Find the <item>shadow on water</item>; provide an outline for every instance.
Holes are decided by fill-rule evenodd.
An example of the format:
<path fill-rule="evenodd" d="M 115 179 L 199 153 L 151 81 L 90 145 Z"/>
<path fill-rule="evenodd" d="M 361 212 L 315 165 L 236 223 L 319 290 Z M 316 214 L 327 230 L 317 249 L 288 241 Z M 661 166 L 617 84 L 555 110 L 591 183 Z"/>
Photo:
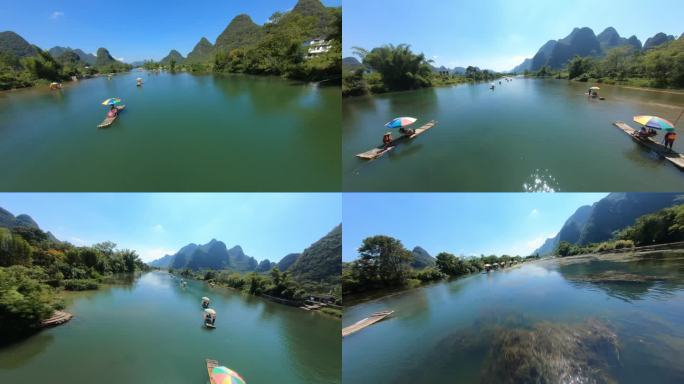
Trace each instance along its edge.
<path fill-rule="evenodd" d="M 20 367 L 32 361 L 32 359 L 41 354 L 49 346 L 54 342 L 54 335 L 43 332 L 35 334 L 28 339 L 23 339 L 4 345 L 0 345 L 0 354 L 2 354 L 4 349 L 12 349 L 8 359 L 0 359 L 0 369 L 12 369 Z M 31 344 L 31 348 L 13 348 L 16 344 L 30 342 Z"/>

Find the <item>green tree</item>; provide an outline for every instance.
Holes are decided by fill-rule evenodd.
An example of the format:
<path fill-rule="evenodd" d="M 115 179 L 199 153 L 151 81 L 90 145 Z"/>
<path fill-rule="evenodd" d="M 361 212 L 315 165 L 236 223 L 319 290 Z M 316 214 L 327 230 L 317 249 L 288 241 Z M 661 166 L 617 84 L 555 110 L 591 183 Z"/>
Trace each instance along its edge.
<path fill-rule="evenodd" d="M 380 75 L 383 83 L 387 90 L 393 91 L 414 89 L 431 86 L 432 70 L 428 61 L 423 54 L 414 54 L 411 50 L 409 45 L 403 44 L 396 46 L 390 44 L 372 50 L 363 56 L 363 64 L 372 70 L 377 71 Z"/>
<path fill-rule="evenodd" d="M 0 266 L 7 267 L 7 266 L 20 265 L 31 266 L 31 261 L 32 249 L 29 243 L 20 236 L 12 233 L 5 228 L 0 228 Z"/>
<path fill-rule="evenodd" d="M 402 246 L 401 241 L 388 236 L 379 235 L 364 239 L 362 245 L 358 250 L 361 264 L 376 273 L 380 281 L 387 285 L 391 285 L 404 283 L 409 273 L 410 269 L 409 265 L 412 260 L 412 254 Z"/>

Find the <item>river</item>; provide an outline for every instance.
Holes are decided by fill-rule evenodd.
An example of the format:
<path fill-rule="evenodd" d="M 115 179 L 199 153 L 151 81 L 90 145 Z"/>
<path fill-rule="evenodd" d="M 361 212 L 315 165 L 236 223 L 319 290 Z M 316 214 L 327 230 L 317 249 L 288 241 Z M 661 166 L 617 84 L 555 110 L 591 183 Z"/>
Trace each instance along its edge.
<path fill-rule="evenodd" d="M 151 272 L 128 284 L 103 287 L 102 290 L 70 294 L 68 311 L 76 315 L 71 321 L 63 325 L 43 331 L 28 339 L 0 350 L 0 383 L 48 382 L 61 383 L 208 383 L 205 358 L 211 358 L 241 374 L 247 383 L 340 383 L 340 322 L 336 319 L 221 288 L 210 288 L 201 282 L 190 281 L 187 288 L 180 288 L 177 279 L 163 272 Z M 201 296 L 211 297 L 211 307 L 217 311 L 216 329 L 209 330 L 202 327 Z"/>
<path fill-rule="evenodd" d="M 286 81 L 279 78 L 242 75 L 192 75 L 133 71 L 109 79 L 102 77 L 66 84 L 61 91 L 50 91 L 43 87 L 0 93 L 0 162 L 3 166 L 0 189 L 6 191 L 255 191 L 340 191 L 340 88 Z M 110 97 L 120 97 L 126 107 L 116 122 L 107 129 L 96 129 L 108 110 L 99 103 Z M 143 87 L 135 87 L 135 77 L 143 77 Z"/>
<path fill-rule="evenodd" d="M 684 251 L 673 252 L 655 252 L 636 256 L 607 255 L 599 261 L 588 256 L 528 263 L 507 270 L 475 275 L 404 292 L 345 308 L 343 326 L 349 325 L 378 310 L 391 309 L 396 312 L 391 317 L 343 339 L 343 383 L 417 383 L 562 382 L 589 383 L 617 382 L 624 383 L 684 383 L 684 368 L 681 364 L 684 354 Z"/>
<path fill-rule="evenodd" d="M 684 187 L 684 174 L 675 167 L 642 147 L 611 124 L 620 119 L 636 127 L 631 118 L 636 115 L 659 115 L 674 122 L 684 108 L 684 93 L 662 93 L 601 84 L 601 94 L 606 100 L 589 99 L 583 94 L 591 84 L 554 80 L 516 78 L 511 82 L 502 82 L 493 92 L 487 84 L 471 84 L 344 99 L 342 141 L 343 171 L 343 190 L 348 191 L 499 191 L 510 192 L 533 191 L 654 191 L 678 191 Z M 438 125 L 409 143 L 404 144 L 370 163 L 354 156 L 379 144 L 386 129 L 382 126 L 396 116 L 411 116 L 418 119 L 415 128 L 433 119 L 438 121 Z M 684 140 L 680 137 L 673 147 L 684 153 Z M 676 124 L 679 129 L 684 129 L 684 117 Z"/>

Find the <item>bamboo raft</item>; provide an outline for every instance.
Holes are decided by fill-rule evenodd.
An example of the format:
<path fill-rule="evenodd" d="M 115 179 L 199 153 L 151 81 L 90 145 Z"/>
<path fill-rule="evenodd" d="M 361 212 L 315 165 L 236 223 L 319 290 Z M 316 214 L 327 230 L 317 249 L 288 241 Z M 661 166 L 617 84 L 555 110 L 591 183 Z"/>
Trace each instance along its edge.
<path fill-rule="evenodd" d="M 357 154 L 356 157 L 367 160 L 372 160 L 376 159 L 395 148 L 397 145 L 415 138 L 433 127 L 438 123 L 434 119 L 419 128 L 415 129 L 415 131 L 412 135 L 408 136 L 403 135 L 395 139 L 386 147 L 383 145 L 374 148 L 365 152 Z"/>
<path fill-rule="evenodd" d="M 118 117 L 120 112 L 125 109 L 125 105 L 121 106 L 116 107 L 119 112 L 116 116 L 112 117 L 107 117 L 96 127 L 101 128 L 106 128 L 112 125 L 114 122 Z"/>
<path fill-rule="evenodd" d="M 638 131 L 622 121 L 617 121 L 612 124 L 630 136 L 634 141 L 639 143 L 663 157 L 681 170 L 684 170 L 684 156 L 675 151 L 671 150 L 663 145 L 650 138 L 639 137 Z"/>
<path fill-rule="evenodd" d="M 383 320 L 395 312 L 391 310 L 387 310 L 374 313 L 368 317 L 361 320 L 347 327 L 343 328 L 342 333 L 342 337 L 344 337 L 361 330 L 365 328 L 378 322 Z"/>
<path fill-rule="evenodd" d="M 63 311 L 55 311 L 51 317 L 47 319 L 42 321 L 41 325 L 44 327 L 50 327 L 60 325 L 65 323 L 72 319 L 73 315 L 67 312 Z"/>

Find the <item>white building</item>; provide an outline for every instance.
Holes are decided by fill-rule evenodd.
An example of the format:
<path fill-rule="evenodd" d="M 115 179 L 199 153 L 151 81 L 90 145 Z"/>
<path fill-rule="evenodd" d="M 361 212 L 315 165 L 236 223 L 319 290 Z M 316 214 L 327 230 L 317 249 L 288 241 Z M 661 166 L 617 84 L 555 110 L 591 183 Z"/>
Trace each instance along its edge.
<path fill-rule="evenodd" d="M 332 43 L 328 40 L 326 40 L 321 38 L 316 38 L 304 44 L 308 48 L 306 58 L 310 58 L 326 53 L 330 51 L 332 47 Z"/>

